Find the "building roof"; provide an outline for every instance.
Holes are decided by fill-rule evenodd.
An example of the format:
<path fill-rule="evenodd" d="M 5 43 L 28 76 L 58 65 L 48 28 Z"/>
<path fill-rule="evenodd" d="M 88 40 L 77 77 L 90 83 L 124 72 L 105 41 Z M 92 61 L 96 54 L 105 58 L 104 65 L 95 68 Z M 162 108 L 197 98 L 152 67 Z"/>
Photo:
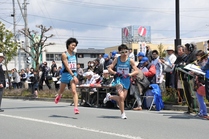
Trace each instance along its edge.
<path fill-rule="evenodd" d="M 93 48 L 90 48 L 86 49 L 77 49 L 77 53 L 103 53 L 106 51 L 103 49 L 97 49 Z"/>

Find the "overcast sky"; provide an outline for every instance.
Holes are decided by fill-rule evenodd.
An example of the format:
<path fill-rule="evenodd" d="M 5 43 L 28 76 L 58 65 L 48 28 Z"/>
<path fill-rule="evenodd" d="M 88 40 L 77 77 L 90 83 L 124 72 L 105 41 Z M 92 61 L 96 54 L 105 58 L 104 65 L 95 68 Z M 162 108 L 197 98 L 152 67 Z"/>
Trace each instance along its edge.
<path fill-rule="evenodd" d="M 78 48 L 103 48 L 121 44 L 121 28 L 132 25 L 147 26 L 151 26 L 151 33 L 152 43 L 157 44 L 163 43 L 164 44 L 173 44 L 175 37 L 175 0 L 27 0 L 28 4 L 27 6 L 28 10 L 28 26 L 30 29 L 39 30 L 34 26 L 42 24 L 47 27 L 51 26 L 54 28 L 48 33 L 56 35 L 48 41 L 58 44 L 65 44 L 65 42 L 68 38 L 73 36 L 77 38 L 79 42 Z M 192 42 L 205 41 L 209 39 L 209 0 L 180 0 L 180 14 L 181 38 L 183 43 Z M 13 31 L 13 18 L 10 16 L 13 11 L 12 4 L 12 0 L 0 0 L 0 19 L 6 26 L 9 30 Z M 17 26 L 17 30 L 23 28 L 24 23 L 17 1 L 15 0 Z M 21 4 L 25 0 L 19 0 Z"/>

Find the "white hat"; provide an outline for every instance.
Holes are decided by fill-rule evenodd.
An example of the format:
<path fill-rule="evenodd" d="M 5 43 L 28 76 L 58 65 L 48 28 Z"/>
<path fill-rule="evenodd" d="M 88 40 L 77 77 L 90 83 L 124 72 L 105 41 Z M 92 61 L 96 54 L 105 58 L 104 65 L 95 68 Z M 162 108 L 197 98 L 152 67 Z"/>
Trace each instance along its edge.
<path fill-rule="evenodd" d="M 6 57 L 2 54 L 4 53 L 0 53 L 0 57 L 4 57 L 4 58 Z"/>
<path fill-rule="evenodd" d="M 175 51 L 174 50 L 173 46 L 168 46 L 167 48 L 167 52 L 169 50 Z"/>
<path fill-rule="evenodd" d="M 107 70 L 103 70 L 103 75 L 105 73 L 109 73 L 109 71 Z"/>
<path fill-rule="evenodd" d="M 91 76 L 89 75 L 93 76 L 93 72 L 91 71 L 87 71 L 89 72 L 85 72 L 83 75 L 84 77 L 89 76 Z"/>

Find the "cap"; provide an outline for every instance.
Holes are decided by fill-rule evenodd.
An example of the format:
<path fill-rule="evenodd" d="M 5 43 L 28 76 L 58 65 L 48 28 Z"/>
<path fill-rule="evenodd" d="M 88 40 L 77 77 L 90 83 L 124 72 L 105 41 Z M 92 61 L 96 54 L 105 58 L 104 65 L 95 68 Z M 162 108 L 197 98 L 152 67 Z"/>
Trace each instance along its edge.
<path fill-rule="evenodd" d="M 140 57 L 139 56 L 145 57 L 143 56 L 145 56 L 143 52 L 139 52 L 136 56 Z"/>
<path fill-rule="evenodd" d="M 146 57 L 143 57 L 141 61 L 140 60 L 140 64 L 142 64 L 150 60 Z"/>
<path fill-rule="evenodd" d="M 96 80 L 100 78 L 100 75 L 96 74 L 92 76 L 94 77 L 93 78 Z"/>
<path fill-rule="evenodd" d="M 114 50 L 113 52 L 112 50 L 112 56 L 115 56 L 117 53 L 118 52 Z"/>
<path fill-rule="evenodd" d="M 109 58 L 109 55 L 108 54 L 104 54 L 103 57 L 104 58 Z"/>

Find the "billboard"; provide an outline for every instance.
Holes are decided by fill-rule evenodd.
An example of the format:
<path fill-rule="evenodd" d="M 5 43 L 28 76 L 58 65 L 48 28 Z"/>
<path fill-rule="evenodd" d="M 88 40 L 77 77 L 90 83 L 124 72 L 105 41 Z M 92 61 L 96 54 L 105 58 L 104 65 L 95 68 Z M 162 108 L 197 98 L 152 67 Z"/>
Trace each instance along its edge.
<path fill-rule="evenodd" d="M 151 43 L 151 26 L 147 26 L 133 25 L 134 26 L 129 26 L 122 28 L 122 33 L 121 31 L 122 37 L 122 43 L 137 43 L 142 42 Z"/>

